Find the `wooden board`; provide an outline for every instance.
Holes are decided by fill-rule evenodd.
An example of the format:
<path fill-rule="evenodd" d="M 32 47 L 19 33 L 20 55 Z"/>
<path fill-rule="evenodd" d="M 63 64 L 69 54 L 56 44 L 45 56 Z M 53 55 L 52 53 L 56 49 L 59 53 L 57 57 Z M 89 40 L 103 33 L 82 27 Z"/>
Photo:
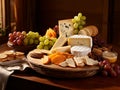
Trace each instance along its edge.
<path fill-rule="evenodd" d="M 41 59 L 36 59 L 31 57 L 30 54 L 36 52 L 34 53 L 38 53 L 41 51 L 39 50 L 34 50 L 30 52 L 29 52 L 27 56 L 28 61 L 33 65 L 33 69 L 40 73 L 41 74 L 42 74 L 53 77 L 62 78 L 78 78 L 89 77 L 94 75 L 98 72 L 99 68 L 98 66 L 91 66 L 77 67 L 73 68 L 69 67 L 62 67 L 58 65 L 53 64 L 47 65 L 42 64 L 40 60 Z"/>

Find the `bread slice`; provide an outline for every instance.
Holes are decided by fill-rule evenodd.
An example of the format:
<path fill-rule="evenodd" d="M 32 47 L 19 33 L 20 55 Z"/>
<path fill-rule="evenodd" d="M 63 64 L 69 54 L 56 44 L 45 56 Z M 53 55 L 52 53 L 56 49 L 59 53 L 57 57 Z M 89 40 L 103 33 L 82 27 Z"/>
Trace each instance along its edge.
<path fill-rule="evenodd" d="M 40 61 L 44 64 L 49 64 L 50 62 L 50 60 L 48 56 L 44 55 L 43 58 L 42 57 Z"/>

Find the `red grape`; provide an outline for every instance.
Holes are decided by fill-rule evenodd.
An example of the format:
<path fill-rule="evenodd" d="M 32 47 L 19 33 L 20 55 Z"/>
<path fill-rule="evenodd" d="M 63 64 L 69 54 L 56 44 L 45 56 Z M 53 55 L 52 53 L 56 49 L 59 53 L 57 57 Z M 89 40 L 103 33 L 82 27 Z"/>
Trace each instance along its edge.
<path fill-rule="evenodd" d="M 100 67 L 103 67 L 104 66 L 103 61 L 100 61 L 99 64 Z"/>
<path fill-rule="evenodd" d="M 13 35 L 16 36 L 17 32 L 15 31 L 14 30 Z"/>
<path fill-rule="evenodd" d="M 18 39 L 17 42 L 18 45 L 22 45 L 22 40 L 20 39 Z"/>
<path fill-rule="evenodd" d="M 117 74 L 114 69 L 112 69 L 110 70 L 110 74 L 112 77 L 116 77 L 117 75 Z"/>
<path fill-rule="evenodd" d="M 103 70 L 102 73 L 103 76 L 108 76 L 108 72 L 105 70 Z"/>
<path fill-rule="evenodd" d="M 9 37 L 13 37 L 13 34 L 11 33 L 9 33 Z"/>
<path fill-rule="evenodd" d="M 105 65 L 106 64 L 110 64 L 108 60 L 103 60 L 103 64 Z"/>
<path fill-rule="evenodd" d="M 117 64 L 112 64 L 113 68 L 117 74 L 120 74 L 120 66 Z"/>
<path fill-rule="evenodd" d="M 24 39 L 24 35 L 20 34 L 22 35 L 19 35 L 19 39 L 23 40 Z"/>
<path fill-rule="evenodd" d="M 10 37 L 9 36 L 9 41 L 12 42 L 13 42 L 14 39 Z"/>
<path fill-rule="evenodd" d="M 20 36 L 21 34 L 22 33 L 18 31 L 16 34 L 16 36 Z"/>
<path fill-rule="evenodd" d="M 120 75 L 120 66 L 118 64 L 114 63 L 110 63 L 109 61 L 105 60 L 102 61 L 101 62 L 100 60 L 99 65 L 101 69 L 101 72 L 103 76 L 108 76 L 108 75 L 112 77 L 116 77 L 116 76 Z"/>
<path fill-rule="evenodd" d="M 105 70 L 109 71 L 111 68 L 110 64 L 105 64 L 104 67 Z"/>
<path fill-rule="evenodd" d="M 17 41 L 15 40 L 13 40 L 13 45 L 17 45 Z"/>

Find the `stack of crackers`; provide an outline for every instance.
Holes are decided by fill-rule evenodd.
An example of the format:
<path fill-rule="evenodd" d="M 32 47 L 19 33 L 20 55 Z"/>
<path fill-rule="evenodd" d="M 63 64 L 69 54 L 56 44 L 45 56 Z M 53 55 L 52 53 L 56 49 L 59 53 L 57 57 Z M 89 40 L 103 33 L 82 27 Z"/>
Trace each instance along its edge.
<path fill-rule="evenodd" d="M 12 60 L 19 60 L 17 59 L 22 60 L 25 56 L 23 52 L 20 52 L 16 51 L 16 52 L 12 50 L 7 50 L 9 51 L 5 51 L 1 53 L 0 54 L 0 62 L 2 62 Z"/>

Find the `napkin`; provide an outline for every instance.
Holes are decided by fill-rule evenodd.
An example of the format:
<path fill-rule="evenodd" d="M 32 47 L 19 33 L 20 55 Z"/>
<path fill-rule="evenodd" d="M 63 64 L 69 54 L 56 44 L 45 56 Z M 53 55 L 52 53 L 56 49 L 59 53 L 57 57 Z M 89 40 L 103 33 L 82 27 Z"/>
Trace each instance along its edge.
<path fill-rule="evenodd" d="M 0 62 L 0 90 L 5 90 L 5 89 L 7 82 L 7 81 L 9 77 L 15 70 L 19 70 L 23 71 L 25 68 L 29 67 L 29 65 L 27 61 L 25 60 L 10 60 L 12 61 Z"/>

